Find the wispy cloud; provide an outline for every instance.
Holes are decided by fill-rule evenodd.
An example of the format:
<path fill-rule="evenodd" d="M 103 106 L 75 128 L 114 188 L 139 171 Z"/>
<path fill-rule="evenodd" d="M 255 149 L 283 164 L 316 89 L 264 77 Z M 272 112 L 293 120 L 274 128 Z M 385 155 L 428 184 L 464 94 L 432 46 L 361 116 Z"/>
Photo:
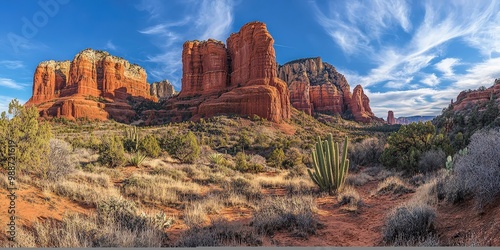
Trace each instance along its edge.
<path fill-rule="evenodd" d="M 395 98 L 390 101 L 397 102 L 399 107 L 405 107 L 408 99 L 398 97 L 398 95 L 407 97 L 406 92 L 421 103 L 425 103 L 433 98 L 424 98 L 420 83 L 424 84 L 426 90 L 432 87 L 432 93 L 438 92 L 446 102 L 455 97 L 462 88 L 476 88 L 481 85 L 490 85 L 494 76 L 500 77 L 500 63 L 497 58 L 500 51 L 500 2 L 496 0 L 490 1 L 457 1 L 447 2 L 427 0 L 414 3 L 410 6 L 406 1 L 374 1 L 364 2 L 354 1 L 329 3 L 329 8 L 321 8 L 313 1 L 313 8 L 318 22 L 346 55 L 371 63 L 373 67 L 360 74 L 350 72 L 345 76 L 350 81 L 372 90 L 377 89 L 376 99 L 386 103 L 383 98 Z M 478 64 L 476 58 L 474 63 L 465 62 L 470 58 L 461 58 L 457 56 L 441 59 L 447 52 L 447 45 L 458 40 L 483 54 L 487 58 L 478 58 L 483 61 Z M 457 74 L 454 69 L 459 65 L 468 65 L 469 68 L 465 74 Z M 409 105 L 408 109 L 409 115 L 428 111 L 414 109 L 421 106 Z M 387 108 L 382 104 L 371 101 L 375 111 Z M 438 109 L 434 114 L 438 115 L 442 109 Z M 443 79 L 450 81 L 442 85 Z M 387 114 L 385 109 L 380 115 Z M 413 15 L 419 15 L 415 19 Z"/>
<path fill-rule="evenodd" d="M 17 82 L 13 80 L 8 78 L 4 78 L 0 77 L 0 86 L 3 87 L 4 87 L 17 90 L 21 90 L 25 88 L 26 86 L 26 84 L 17 83 Z"/>
<path fill-rule="evenodd" d="M 437 85 L 441 82 L 440 81 L 437 76 L 433 73 L 426 76 L 421 80 L 422 84 L 423 82 L 424 84 L 432 87 Z"/>
<path fill-rule="evenodd" d="M 168 15 L 159 15 L 158 10 L 165 10 L 164 3 L 160 1 L 143 1 L 138 7 L 139 10 L 144 10 L 148 12 L 150 16 L 150 20 L 154 21 L 152 25 L 138 31 L 139 33 L 150 36 L 158 48 L 160 52 L 156 54 L 147 55 L 147 61 L 155 63 L 158 67 L 147 69 L 148 73 L 153 79 L 157 80 L 168 79 L 180 90 L 180 81 L 182 74 L 182 44 L 188 40 L 204 40 L 211 38 L 224 41 L 230 33 L 233 20 L 233 9 L 234 5 L 231 0 L 205 0 L 201 1 L 189 1 L 185 10 L 177 10 L 184 13 L 183 18 L 179 20 L 174 20 L 168 19 Z"/>
<path fill-rule="evenodd" d="M 454 75 L 453 67 L 459 64 L 460 63 L 460 59 L 456 58 L 447 58 L 440 61 L 440 62 L 435 64 L 436 69 L 442 72 L 446 77 L 450 77 Z"/>
<path fill-rule="evenodd" d="M 113 50 L 113 51 L 117 50 L 117 46 L 110 40 L 108 40 L 105 46 L 105 49 L 109 50 Z"/>
<path fill-rule="evenodd" d="M 0 67 L 4 67 L 8 69 L 20 69 L 25 67 L 23 62 L 22 61 L 12 60 L 14 61 L 8 60 L 2 60 L 4 61 L 0 61 Z"/>

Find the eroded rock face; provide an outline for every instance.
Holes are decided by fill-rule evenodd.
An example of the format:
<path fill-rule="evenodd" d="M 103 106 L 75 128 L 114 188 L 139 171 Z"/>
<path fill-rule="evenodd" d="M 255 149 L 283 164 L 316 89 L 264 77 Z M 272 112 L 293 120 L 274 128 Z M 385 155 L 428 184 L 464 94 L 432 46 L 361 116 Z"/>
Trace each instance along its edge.
<path fill-rule="evenodd" d="M 146 80 L 146 71 L 138 65 L 131 64 L 124 59 L 113 56 L 106 52 L 86 49 L 76 55 L 71 62 L 67 61 L 61 62 L 49 61 L 40 63 L 35 72 L 33 83 L 33 95 L 25 105 L 36 105 L 41 115 L 48 117 L 65 117 L 69 119 L 84 118 L 105 120 L 111 118 L 119 121 L 126 122 L 135 115 L 126 101 L 127 97 L 141 98 L 147 100 L 157 100 L 150 95 L 150 87 Z"/>
<path fill-rule="evenodd" d="M 388 111 L 387 123 L 390 125 L 396 124 L 396 122 L 393 111 Z"/>
<path fill-rule="evenodd" d="M 177 94 L 173 86 L 168 80 L 163 80 L 165 81 L 155 82 L 151 84 L 150 92 L 151 96 L 158 98 L 158 100 L 165 100 Z"/>
<path fill-rule="evenodd" d="M 298 109 L 310 114 L 317 112 L 321 113 L 347 115 L 350 113 L 355 120 L 359 122 L 369 122 L 373 120 L 379 121 L 371 111 L 368 98 L 363 92 L 362 88 L 357 90 L 356 96 L 351 93 L 349 84 L 343 75 L 336 71 L 335 67 L 327 63 L 323 62 L 321 57 L 313 58 L 301 59 L 289 62 L 279 67 L 278 72 L 280 78 L 287 82 L 290 92 L 290 99 L 293 106 Z M 352 100 L 353 96 L 357 99 Z"/>
<path fill-rule="evenodd" d="M 462 91 L 457 97 L 455 102 L 452 102 L 453 110 L 457 111 L 465 109 L 470 105 L 474 105 L 474 104 L 482 102 L 486 102 L 495 97 L 498 101 L 500 103 L 500 80 L 496 79 L 494 85 L 489 88 L 481 90 L 466 91 Z M 500 109 L 500 104 L 499 106 Z"/>
<path fill-rule="evenodd" d="M 214 40 L 186 42 L 183 48 L 183 71 L 182 88 L 178 96 L 167 101 L 165 108 L 171 121 L 178 121 L 190 118 L 195 120 L 202 117 L 208 117 L 221 114 L 256 115 L 274 122 L 280 122 L 290 118 L 290 104 L 289 93 L 286 83 L 277 77 L 277 67 L 273 45 L 274 41 L 267 29 L 265 24 L 260 22 L 251 22 L 243 26 L 240 31 L 231 35 L 227 40 L 227 50 L 223 43 Z"/>

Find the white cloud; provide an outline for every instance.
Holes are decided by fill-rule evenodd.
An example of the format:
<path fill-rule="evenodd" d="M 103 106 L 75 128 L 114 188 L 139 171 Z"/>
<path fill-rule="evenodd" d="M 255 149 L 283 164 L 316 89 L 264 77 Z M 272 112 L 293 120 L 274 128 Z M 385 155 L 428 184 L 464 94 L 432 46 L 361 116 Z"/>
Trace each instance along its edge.
<path fill-rule="evenodd" d="M 446 77 L 450 77 L 454 75 L 453 67 L 460 64 L 460 59 L 456 58 L 447 58 L 440 61 L 440 62 L 435 64 L 436 69 L 442 72 Z"/>
<path fill-rule="evenodd" d="M 20 69 L 25 67 L 23 62 L 22 61 L 12 60 L 4 60 L 0 61 L 0 66 L 2 66 L 8 69 Z"/>
<path fill-rule="evenodd" d="M 440 81 L 434 73 L 428 75 L 420 81 L 423 83 L 429 86 L 434 87 L 432 86 L 437 86 L 440 82 Z"/>
<path fill-rule="evenodd" d="M 25 84 L 18 83 L 13 80 L 8 78 L 4 78 L 0 77 L 0 85 L 1 87 L 5 87 L 18 90 L 22 90 L 27 85 Z"/>
<path fill-rule="evenodd" d="M 204 40 L 211 38 L 224 41 L 229 35 L 233 21 L 233 2 L 230 0 L 204 0 L 202 1 L 193 1 L 189 2 L 189 14 L 186 14 L 182 20 L 174 21 L 162 18 L 158 13 L 158 9 L 164 9 L 164 2 L 158 1 L 148 2 L 144 2 L 137 9 L 148 11 L 151 19 L 157 20 L 155 24 L 138 31 L 143 34 L 152 37 L 157 46 L 160 50 L 159 54 L 147 55 L 147 61 L 156 63 L 158 67 L 148 69 L 148 74 L 157 80 L 167 79 L 171 82 L 179 89 L 182 72 L 182 44 L 188 40 Z"/>
<path fill-rule="evenodd" d="M 467 70 L 465 74 L 457 75 L 455 77 L 456 81 L 453 85 L 457 88 L 462 90 L 471 89 L 475 89 L 481 86 L 488 87 L 494 84 L 494 79 L 500 78 L 500 57 L 498 58 L 494 58 L 488 59 L 484 61 L 473 66 Z"/>
<path fill-rule="evenodd" d="M 373 41 L 380 42 L 380 38 L 387 30 L 396 26 L 401 27 L 404 31 L 408 32 L 413 28 L 409 19 L 409 7 L 405 1 L 374 0 L 372 1 L 347 1 L 345 5 L 340 6 L 339 2 L 331 2 L 326 13 L 313 2 L 313 7 L 315 11 L 316 18 L 333 40 L 348 54 L 367 52 L 372 53 L 372 45 Z"/>
<path fill-rule="evenodd" d="M 115 44 L 114 45 L 110 39 L 109 41 L 107 41 L 105 48 L 105 49 L 112 50 L 116 50 L 117 48 Z"/>

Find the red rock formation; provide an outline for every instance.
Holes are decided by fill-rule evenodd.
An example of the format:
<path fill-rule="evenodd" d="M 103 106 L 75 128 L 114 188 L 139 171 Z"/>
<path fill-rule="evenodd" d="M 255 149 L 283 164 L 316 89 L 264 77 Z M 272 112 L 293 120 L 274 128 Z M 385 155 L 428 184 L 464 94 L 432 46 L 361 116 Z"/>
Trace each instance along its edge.
<path fill-rule="evenodd" d="M 180 97 L 187 97 L 197 95 L 206 95 L 223 91 L 226 89 L 228 81 L 228 63 L 227 52 L 225 46 L 222 42 L 211 39 L 207 41 L 189 41 L 184 43 L 182 56 L 183 66 L 182 90 L 179 94 Z"/>
<path fill-rule="evenodd" d="M 493 86 L 489 88 L 480 90 L 468 91 L 463 91 L 457 96 L 457 100 L 452 103 L 453 109 L 454 111 L 458 111 L 467 108 L 467 106 L 476 104 L 477 103 L 489 101 L 491 98 L 495 98 L 500 102 L 500 80 L 496 80 Z M 500 103 L 499 107 L 500 108 Z"/>
<path fill-rule="evenodd" d="M 375 117 L 372 111 L 371 110 L 369 103 L 369 99 L 364 93 L 363 89 L 361 85 L 357 85 L 354 89 L 352 95 L 350 108 L 355 120 L 356 121 L 360 122 L 369 123 L 373 121 L 371 120 L 380 120 L 379 118 Z"/>
<path fill-rule="evenodd" d="M 352 96 L 349 85 L 344 76 L 336 71 L 335 67 L 327 63 L 322 62 L 321 57 L 313 58 L 301 59 L 286 63 L 278 69 L 279 77 L 288 83 L 290 91 L 290 97 L 292 105 L 296 108 L 310 114 L 317 112 L 331 114 L 340 114 L 342 115 L 351 113 L 356 121 L 363 122 L 374 120 L 380 121 L 381 119 L 376 118 L 368 104 L 368 99 L 362 91 L 356 96 L 357 100 L 351 100 Z"/>
<path fill-rule="evenodd" d="M 221 42 L 213 40 L 201 42 L 185 42 L 183 50 L 183 70 L 182 89 L 178 96 L 167 101 L 165 108 L 171 121 L 179 121 L 188 118 L 196 119 L 221 114 L 257 115 L 270 121 L 279 122 L 290 118 L 290 104 L 289 93 L 286 83 L 277 77 L 277 68 L 273 46 L 274 40 L 268 32 L 265 24 L 260 22 L 251 22 L 243 26 L 238 33 L 232 34 L 227 40 L 227 50 Z"/>
<path fill-rule="evenodd" d="M 396 124 L 396 122 L 393 111 L 388 111 L 387 123 L 390 125 Z"/>
<path fill-rule="evenodd" d="M 105 52 L 86 49 L 76 55 L 72 62 L 58 62 L 50 61 L 40 63 L 35 72 L 33 86 L 33 95 L 25 105 L 36 105 L 42 116 L 51 117 L 65 117 L 69 119 L 81 118 L 98 119 L 102 120 L 111 118 L 126 122 L 135 115 L 125 100 L 129 97 L 136 97 L 148 100 L 157 100 L 150 95 L 150 87 L 146 80 L 146 73 L 144 69 L 125 60 L 111 55 Z"/>

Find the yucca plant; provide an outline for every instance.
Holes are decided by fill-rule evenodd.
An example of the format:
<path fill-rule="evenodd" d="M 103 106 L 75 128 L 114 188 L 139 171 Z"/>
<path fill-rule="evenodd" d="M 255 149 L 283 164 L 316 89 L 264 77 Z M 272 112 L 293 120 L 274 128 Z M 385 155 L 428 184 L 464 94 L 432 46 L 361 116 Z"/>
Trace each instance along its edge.
<path fill-rule="evenodd" d="M 225 159 L 224 158 L 222 154 L 218 153 L 213 153 L 208 156 L 208 159 L 212 166 L 222 165 L 223 164 Z"/>
<path fill-rule="evenodd" d="M 334 143 L 332 134 L 330 133 L 327 140 L 322 141 L 320 137 L 318 137 L 318 141 L 315 148 L 312 153 L 313 155 L 314 173 L 308 168 L 308 173 L 310 177 L 319 187 L 322 191 L 328 191 L 331 195 L 335 192 L 341 191 L 344 185 L 348 173 L 349 163 L 347 157 L 348 137 L 346 136 L 344 141 L 342 155 L 339 154 L 339 146 L 338 141 Z"/>
<path fill-rule="evenodd" d="M 146 155 L 144 155 L 138 151 L 136 153 L 129 158 L 129 164 L 133 166 L 139 167 L 146 158 Z"/>

